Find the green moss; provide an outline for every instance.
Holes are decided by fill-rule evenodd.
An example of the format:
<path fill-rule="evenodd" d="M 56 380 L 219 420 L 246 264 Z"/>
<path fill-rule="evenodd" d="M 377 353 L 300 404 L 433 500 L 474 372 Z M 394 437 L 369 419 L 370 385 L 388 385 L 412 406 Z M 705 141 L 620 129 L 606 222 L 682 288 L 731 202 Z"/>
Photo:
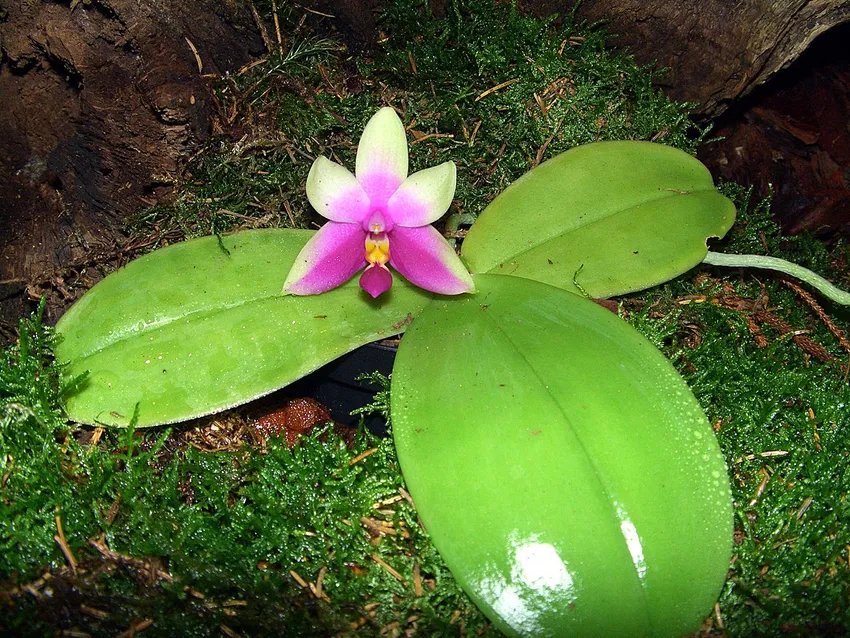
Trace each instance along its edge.
<path fill-rule="evenodd" d="M 300 15 L 291 8 L 279 12 L 288 43 L 284 53 L 272 53 L 263 63 L 223 79 L 216 85 L 221 133 L 190 161 L 181 193 L 173 205 L 153 207 L 133 217 L 128 228 L 139 237 L 161 239 L 219 232 L 235 226 L 308 226 L 321 220 L 309 208 L 303 189 L 309 167 L 316 155 L 326 155 L 352 169 L 357 141 L 368 118 L 383 104 L 396 106 L 409 130 L 412 171 L 451 159 L 459 166 L 456 204 L 450 212 L 480 213 L 495 196 L 534 165 L 576 145 L 606 139 L 655 140 L 694 152 L 704 133 L 687 119 L 689 105 L 673 102 L 652 86 L 656 71 L 636 65 L 633 58 L 605 47 L 607 34 L 598 27 L 567 21 L 564 27 L 521 16 L 511 4 L 480 0 L 452 1 L 446 19 L 434 20 L 421 0 L 397 0 L 378 21 L 382 36 L 373 56 L 351 60 L 343 47 L 298 28 Z"/>
<path fill-rule="evenodd" d="M 58 628 L 112 636 L 147 618 L 153 622 L 144 635 L 220 635 L 223 627 L 241 634 L 272 634 L 285 627 L 295 636 L 346 633 L 354 623 L 365 636 L 410 629 L 421 635 L 490 635 L 494 632 L 457 586 L 407 503 L 392 444 L 361 431 L 351 449 L 331 433 L 311 437 L 292 450 L 275 439 L 266 447 L 207 453 L 181 443 L 179 430 L 105 432 L 98 445 L 90 445 L 92 430 L 68 425 L 62 413 L 58 371 L 50 356 L 54 337 L 37 316 L 20 324 L 20 341 L 0 358 L 0 525 L 1 633 L 54 635 Z M 337 44 L 294 29 L 302 15 L 288 3 L 278 3 L 286 41 L 285 52 L 217 83 L 222 133 L 192 160 L 175 204 L 149 209 L 131 220 L 130 228 L 154 248 L 162 242 L 242 225 L 309 225 L 313 220 L 302 189 L 312 158 L 323 153 L 351 167 L 360 130 L 378 105 L 390 102 L 402 112 L 411 136 L 413 170 L 451 158 L 460 166 L 456 212 L 479 213 L 491 198 L 538 160 L 594 139 L 655 139 L 693 152 L 703 134 L 686 120 L 687 105 L 673 103 L 652 88 L 652 71 L 605 47 L 605 33 L 587 25 L 544 23 L 519 16 L 510 4 L 473 0 L 451 3 L 445 20 L 432 20 L 423 1 L 399 0 L 382 19 L 380 48 L 370 59 L 349 59 Z M 621 312 L 676 364 L 716 426 L 730 472 L 736 511 L 736 545 L 730 576 L 719 603 L 728 636 L 842 633 L 850 626 L 848 471 L 850 393 L 845 375 L 848 354 L 815 312 L 771 273 L 700 268 L 663 286 L 622 299 Z M 848 287 L 848 247 L 781 235 L 765 202 L 752 202 L 752 191 L 727 183 L 722 188 L 737 204 L 742 216 L 718 249 L 730 252 L 760 252 L 793 259 Z M 759 325 L 767 344 L 760 348 L 743 311 L 755 301 L 835 357 L 821 364 L 774 327 Z M 78 565 L 73 574 L 57 540 L 57 515 Z M 850 323 L 848 311 L 825 303 L 824 309 L 845 331 Z M 315 585 L 320 577 L 329 605 L 297 580 Z M 386 413 L 389 396 L 382 392 L 371 409 Z M 377 536 L 363 517 L 396 532 Z M 418 564 L 422 596 L 416 596 L 414 571 Z M 398 571 L 401 582 L 372 556 Z M 517 80 L 478 99 L 486 90 Z"/>
<path fill-rule="evenodd" d="M 391 443 L 361 432 L 351 450 L 330 433 L 325 442 L 314 436 L 292 450 L 273 440 L 267 448 L 207 454 L 190 447 L 174 448 L 176 439 L 167 429 L 142 437 L 130 431 L 107 434 L 97 447 L 83 443 L 90 431 L 69 429 L 62 417 L 57 371 L 49 356 L 53 335 L 36 317 L 22 323 L 19 344 L 5 352 L 0 367 L 2 482 L 0 506 L 0 537 L 7 596 L 14 584 L 31 582 L 47 567 L 52 573 L 53 598 L 37 599 L 25 592 L 10 595 L 13 612 L 2 628 L 52 634 L 56 627 L 76 627 L 97 635 L 115 634 L 139 619 L 153 619 L 148 635 L 214 635 L 221 624 L 242 633 L 264 633 L 284 625 L 300 635 L 325 635 L 367 620 L 359 632 L 372 636 L 396 622 L 423 635 L 492 630 L 455 583 L 400 491 L 404 487 Z M 699 269 L 663 286 L 623 299 L 623 314 L 675 362 L 715 425 L 730 471 L 736 514 L 736 544 L 729 578 L 718 605 L 728 634 L 733 636 L 841 633 L 847 627 L 849 518 L 850 389 L 845 378 L 846 351 L 810 307 L 772 277 Z M 825 348 L 836 360 L 820 364 L 793 341 L 764 325 L 765 346 L 761 348 L 747 326 L 747 315 L 733 307 L 766 296 L 769 311 Z M 742 219 L 727 242 L 740 246 L 760 223 L 766 240 L 840 265 L 844 247 L 828 251 L 812 239 L 787 239 L 765 223 L 765 204 L 742 209 Z M 73 577 L 54 538 L 59 514 L 66 538 L 80 565 Z M 391 526 L 397 535 L 383 535 L 376 544 L 361 516 Z M 328 605 L 298 583 L 292 573 L 314 586 L 321 572 Z M 130 558 L 104 559 L 88 542 L 101 536 L 111 550 Z M 109 613 L 103 620 L 80 611 L 83 604 Z M 423 596 L 415 597 L 414 569 L 419 564 Z M 375 555 L 401 574 L 404 584 L 374 560 Z M 379 395 L 372 410 L 386 411 L 386 395 Z M 172 582 L 149 576 L 154 567 L 167 574 Z M 375 447 L 377 451 L 351 465 L 352 460 Z"/>
<path fill-rule="evenodd" d="M 840 635 L 850 628 L 848 553 L 850 538 L 848 494 L 850 487 L 850 386 L 847 382 L 848 353 L 814 310 L 770 273 L 701 268 L 657 289 L 632 296 L 624 305 L 637 304 L 641 307 L 629 320 L 672 359 L 699 400 L 714 426 L 728 465 L 735 506 L 736 541 L 729 577 L 718 605 L 729 636 Z M 723 250 L 764 252 L 765 243 L 772 254 L 797 260 L 837 280 L 847 276 L 844 244 L 830 249 L 808 237 L 783 237 L 769 216 L 769 201 L 751 202 L 750 191 L 726 184 L 726 192 L 737 200 L 742 215 L 725 241 Z M 755 303 L 809 338 L 835 359 L 820 363 L 787 335 L 755 320 L 766 342 L 760 346 L 747 324 L 748 313 L 733 307 Z M 838 327 L 846 332 L 850 323 L 846 309 L 821 302 Z"/>
<path fill-rule="evenodd" d="M 361 632 L 368 636 L 393 623 L 425 633 L 455 633 L 455 622 L 486 632 L 487 622 L 460 591 L 419 524 L 414 510 L 406 498 L 391 440 L 377 440 L 362 429 L 351 448 L 333 434 L 322 430 L 292 449 L 276 439 L 263 449 L 244 448 L 238 452 L 204 453 L 190 446 L 173 449 L 177 442 L 169 428 L 143 436 L 130 430 L 107 433 L 99 445 L 84 444 L 91 431 L 70 429 L 62 418 L 57 370 L 49 352 L 53 337 L 37 316 L 21 324 L 19 344 L 5 352 L 0 367 L 0 456 L 3 480 L 0 489 L 0 578 L 16 612 L 0 623 L 0 630 L 52 633 L 58 628 L 84 627 L 96 635 L 115 635 L 135 619 L 153 619 L 150 635 L 217 635 L 222 622 L 235 631 L 272 632 L 283 625 L 300 635 L 321 635 L 348 630 L 353 622 L 365 622 Z M 76 575 L 70 573 L 57 541 L 57 516 L 78 566 Z M 37 586 L 38 599 L 16 587 L 35 580 L 46 567 L 54 573 L 49 583 Z M 321 573 L 327 604 L 298 582 L 317 583 Z M 111 554 L 104 559 L 90 542 L 99 539 Z M 106 619 L 86 613 L 79 605 L 105 612 Z M 404 582 L 378 562 L 394 568 Z"/>

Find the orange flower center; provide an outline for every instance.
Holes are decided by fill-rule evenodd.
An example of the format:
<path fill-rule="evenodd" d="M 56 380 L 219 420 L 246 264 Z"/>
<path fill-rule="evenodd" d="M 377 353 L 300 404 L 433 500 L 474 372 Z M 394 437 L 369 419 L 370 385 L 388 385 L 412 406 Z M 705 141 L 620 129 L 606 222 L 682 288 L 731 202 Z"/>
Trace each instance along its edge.
<path fill-rule="evenodd" d="M 386 233 L 374 234 L 376 233 L 369 233 L 366 238 L 365 243 L 365 259 L 370 264 L 383 266 L 388 262 L 390 257 L 389 248 L 389 240 Z"/>

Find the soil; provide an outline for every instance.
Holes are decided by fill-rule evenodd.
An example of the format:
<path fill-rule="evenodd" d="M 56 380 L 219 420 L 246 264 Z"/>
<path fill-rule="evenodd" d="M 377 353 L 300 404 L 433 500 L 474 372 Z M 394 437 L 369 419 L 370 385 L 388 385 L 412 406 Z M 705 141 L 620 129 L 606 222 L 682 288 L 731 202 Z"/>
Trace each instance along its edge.
<path fill-rule="evenodd" d="M 716 133 L 722 140 L 704 147 L 699 156 L 715 177 L 754 186 L 759 198 L 774 193 L 772 209 L 786 234 L 813 233 L 826 241 L 841 236 L 850 237 L 850 89 L 850 51 L 846 45 L 850 32 L 850 25 L 843 25 L 822 36 L 789 70 L 739 104 L 717 123 Z"/>
<path fill-rule="evenodd" d="M 48 318 L 55 319 L 74 286 L 88 287 L 132 250 L 121 230 L 124 217 L 138 209 L 169 197 L 182 162 L 209 136 L 216 101 L 209 87 L 209 77 L 233 71 L 265 52 L 250 13 L 243 4 L 208 0 L 188 3 L 172 0 L 140 3 L 133 0 L 78 0 L 62 2 L 0 0 L 0 113 L 0 251 L 0 299 L 3 309 L 0 318 L 7 328 L 41 293 L 52 292 Z"/>

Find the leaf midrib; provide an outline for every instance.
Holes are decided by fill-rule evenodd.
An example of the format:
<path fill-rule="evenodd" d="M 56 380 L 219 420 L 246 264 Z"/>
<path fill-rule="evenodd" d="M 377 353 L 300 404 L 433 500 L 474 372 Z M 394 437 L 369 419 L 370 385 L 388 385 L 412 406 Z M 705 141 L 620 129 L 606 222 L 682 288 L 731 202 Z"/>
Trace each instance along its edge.
<path fill-rule="evenodd" d="M 606 498 L 607 507 L 615 526 L 619 531 L 619 524 L 620 520 L 613 507 L 612 502 L 614 498 L 611 490 L 603 479 L 600 471 L 568 416 L 564 408 L 553 393 L 551 392 L 536 368 L 521 349 L 516 345 L 507 332 L 490 313 L 484 312 L 487 321 L 491 322 L 510 346 L 519 356 L 533 375 L 537 383 L 562 415 L 563 421 L 572 432 L 588 464 L 593 470 L 595 478 Z M 638 582 L 644 603 L 643 609 L 652 635 L 655 633 L 649 608 L 650 608 L 645 581 L 638 574 L 634 562 L 630 561 L 634 575 Z M 622 537 L 622 532 L 618 532 Z"/>
<path fill-rule="evenodd" d="M 107 341 L 101 346 L 94 346 L 73 358 L 74 362 L 86 360 L 92 356 L 116 345 L 159 330 L 174 324 L 180 320 L 187 319 L 191 321 L 201 315 L 208 315 L 220 311 L 224 312 L 251 304 L 261 302 L 278 297 L 283 297 L 279 294 L 270 294 L 265 296 L 246 299 L 236 303 L 215 305 L 202 309 L 198 309 L 183 315 L 175 316 L 148 324 L 141 330 L 135 331 L 129 329 L 121 333 L 119 337 L 113 340 Z"/>
<path fill-rule="evenodd" d="M 568 234 L 612 218 L 649 203 L 658 202 L 675 197 L 687 197 L 693 194 L 709 192 L 716 192 L 712 183 L 711 187 L 690 190 L 685 193 L 670 192 L 659 197 L 650 197 L 627 208 L 624 208 L 603 216 L 594 218 L 570 228 L 568 231 L 558 231 L 542 238 L 538 241 L 529 244 L 521 250 L 507 256 L 502 260 L 492 266 L 481 272 L 492 272 L 494 268 L 498 267 L 500 263 L 505 263 L 518 257 L 523 254 L 535 249 Z"/>

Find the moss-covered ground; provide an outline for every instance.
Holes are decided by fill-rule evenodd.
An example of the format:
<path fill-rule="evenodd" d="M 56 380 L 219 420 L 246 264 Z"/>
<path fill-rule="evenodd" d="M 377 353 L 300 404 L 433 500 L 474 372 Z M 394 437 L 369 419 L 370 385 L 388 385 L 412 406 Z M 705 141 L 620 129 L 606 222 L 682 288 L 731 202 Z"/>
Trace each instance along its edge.
<path fill-rule="evenodd" d="M 308 438 L 292 450 L 275 438 L 263 447 L 208 433 L 239 432 L 245 422 L 239 411 L 179 428 L 112 432 L 70 425 L 63 415 L 58 371 L 51 355 L 54 336 L 36 317 L 21 323 L 18 343 L 3 352 L 0 368 L 0 631 L 4 635 L 346 635 L 493 635 L 494 631 L 459 589 L 419 524 L 404 489 L 391 441 L 361 431 L 351 448 L 330 432 Z M 460 168 L 454 212 L 479 213 L 496 194 L 535 164 L 575 145 L 599 139 L 651 139 L 693 151 L 705 135 L 687 119 L 687 105 L 673 103 L 652 88 L 653 71 L 606 47 L 604 31 L 565 21 L 565 28 L 521 17 L 506 3 L 494 6 L 485 0 L 451 3 L 445 20 L 433 20 L 419 1 L 399 0 L 382 19 L 379 47 L 370 58 L 352 58 L 340 45 L 310 33 L 297 7 L 277 7 L 282 39 L 267 59 L 217 82 L 218 134 L 190 163 L 175 203 L 148 209 L 128 221 L 128 229 L 153 247 L 183 237 L 254 226 L 309 226 L 313 221 L 302 188 L 312 159 L 321 153 L 351 166 L 358 133 L 376 107 L 389 102 L 399 109 L 409 130 L 413 169 L 453 158 Z M 800 292 L 769 273 L 699 268 L 665 285 L 620 299 L 619 312 L 671 358 L 701 402 L 719 438 L 728 466 L 735 504 L 735 546 L 727 582 L 702 631 L 714 635 L 842 635 L 850 629 L 850 475 L 847 470 L 850 451 L 850 346 L 840 331 L 850 327 L 850 312 Z M 759 252 L 792 259 L 850 288 L 847 245 L 825 246 L 809 238 L 784 238 L 770 219 L 768 203 L 751 201 L 745 188 L 723 185 L 739 206 L 739 220 L 721 247 L 728 252 Z M 386 395 L 380 395 L 375 410 L 385 409 Z"/>

